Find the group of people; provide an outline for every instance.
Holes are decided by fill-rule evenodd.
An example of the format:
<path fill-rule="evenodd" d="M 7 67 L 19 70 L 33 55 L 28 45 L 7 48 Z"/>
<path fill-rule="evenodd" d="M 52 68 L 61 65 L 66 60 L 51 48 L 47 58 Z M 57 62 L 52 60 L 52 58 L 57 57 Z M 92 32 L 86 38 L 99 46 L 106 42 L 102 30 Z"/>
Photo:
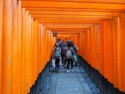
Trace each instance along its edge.
<path fill-rule="evenodd" d="M 74 43 L 74 42 L 69 40 L 65 43 L 63 40 L 59 39 L 58 38 L 55 44 L 53 49 L 52 50 L 52 59 L 51 59 L 53 64 L 56 71 L 59 72 L 60 66 L 60 61 L 64 67 L 65 68 L 67 69 L 67 72 L 69 72 L 73 71 L 73 67 L 76 66 L 77 66 L 77 60 L 78 62 L 77 57 L 77 52 L 78 48 L 77 47 Z"/>

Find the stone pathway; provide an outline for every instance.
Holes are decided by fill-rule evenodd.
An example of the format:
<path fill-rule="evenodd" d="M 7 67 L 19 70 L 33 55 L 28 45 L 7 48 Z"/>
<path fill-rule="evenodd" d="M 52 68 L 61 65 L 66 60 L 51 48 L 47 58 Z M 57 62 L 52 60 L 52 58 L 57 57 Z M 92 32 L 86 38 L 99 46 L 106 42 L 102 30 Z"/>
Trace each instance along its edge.
<path fill-rule="evenodd" d="M 67 73 L 66 70 L 67 69 L 65 69 L 62 67 L 61 66 L 59 73 L 53 73 L 52 80 L 50 84 L 51 84 L 49 89 L 48 94 L 92 94 L 92 93 L 89 87 L 85 81 L 81 73 L 83 71 L 79 70 L 79 67 L 75 67 L 73 70 L 73 72 L 72 72 Z"/>

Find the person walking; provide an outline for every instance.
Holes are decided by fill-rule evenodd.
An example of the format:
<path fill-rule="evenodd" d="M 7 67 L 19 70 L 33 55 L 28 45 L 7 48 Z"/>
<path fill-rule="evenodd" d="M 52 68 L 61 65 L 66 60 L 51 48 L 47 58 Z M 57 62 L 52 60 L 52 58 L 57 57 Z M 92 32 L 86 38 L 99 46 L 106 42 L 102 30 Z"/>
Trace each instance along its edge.
<path fill-rule="evenodd" d="M 67 72 L 73 71 L 73 59 L 74 51 L 69 41 L 67 43 L 68 48 L 67 46 L 66 55 L 67 68 Z M 70 68 L 70 66 L 71 66 L 71 67 Z"/>
<path fill-rule="evenodd" d="M 66 49 L 66 44 L 63 42 L 61 45 L 61 52 L 62 64 L 65 65 L 65 61 Z"/>
<path fill-rule="evenodd" d="M 55 64 L 55 68 L 56 72 L 59 72 L 59 67 L 60 69 L 59 65 L 61 53 L 61 50 L 58 43 L 55 44 L 54 52 Z"/>

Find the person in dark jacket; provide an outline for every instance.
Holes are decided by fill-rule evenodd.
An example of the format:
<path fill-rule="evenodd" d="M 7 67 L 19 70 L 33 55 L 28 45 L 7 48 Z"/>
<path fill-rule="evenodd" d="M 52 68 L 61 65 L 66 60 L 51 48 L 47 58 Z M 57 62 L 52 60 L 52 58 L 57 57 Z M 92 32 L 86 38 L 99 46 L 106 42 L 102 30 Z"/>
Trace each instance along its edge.
<path fill-rule="evenodd" d="M 67 68 L 67 72 L 73 71 L 73 59 L 74 51 L 72 46 L 70 42 L 71 41 L 67 41 L 67 45 L 66 56 Z M 71 69 L 70 67 L 71 64 Z"/>
<path fill-rule="evenodd" d="M 54 49 L 53 47 L 53 51 L 51 52 L 53 52 L 53 56 L 52 56 L 55 60 L 55 69 L 58 73 L 59 67 L 60 58 L 61 54 L 61 50 L 58 43 L 56 43 Z"/>

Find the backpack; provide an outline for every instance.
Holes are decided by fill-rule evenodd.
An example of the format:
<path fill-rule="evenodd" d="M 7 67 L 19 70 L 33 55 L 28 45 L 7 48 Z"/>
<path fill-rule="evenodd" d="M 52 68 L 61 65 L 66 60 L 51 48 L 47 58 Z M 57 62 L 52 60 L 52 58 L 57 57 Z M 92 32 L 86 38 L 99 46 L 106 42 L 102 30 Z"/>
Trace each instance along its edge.
<path fill-rule="evenodd" d="M 61 50 L 61 55 L 65 56 L 66 52 L 66 47 L 63 47 Z"/>
<path fill-rule="evenodd" d="M 60 50 L 59 49 L 55 49 L 55 59 L 59 59 L 60 57 Z"/>
<path fill-rule="evenodd" d="M 61 49 L 67 46 L 66 45 L 65 43 L 64 43 L 61 44 Z"/>
<path fill-rule="evenodd" d="M 72 51 L 71 49 L 67 49 L 66 55 L 66 59 L 72 59 L 73 56 Z"/>

